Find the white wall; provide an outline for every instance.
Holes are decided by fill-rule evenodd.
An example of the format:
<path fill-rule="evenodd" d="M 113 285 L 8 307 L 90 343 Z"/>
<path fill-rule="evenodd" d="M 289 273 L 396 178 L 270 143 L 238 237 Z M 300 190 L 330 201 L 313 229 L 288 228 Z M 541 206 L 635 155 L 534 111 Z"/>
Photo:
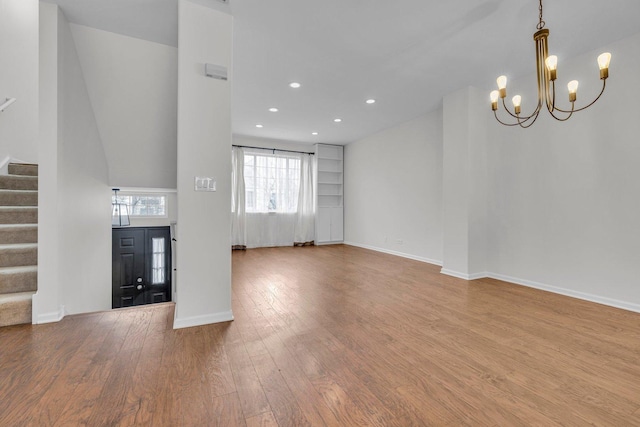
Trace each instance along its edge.
<path fill-rule="evenodd" d="M 442 262 L 442 111 L 438 110 L 426 115 L 349 144 L 345 146 L 344 186 L 345 202 L 345 241 L 349 244 L 400 254 L 438 264 Z"/>
<path fill-rule="evenodd" d="M 559 99 L 566 107 L 566 82 L 574 77 L 580 81 L 577 105 L 583 105 L 591 99 L 600 85 L 595 57 L 607 49 L 613 55 L 607 88 L 603 96 L 596 104 L 563 123 L 556 122 L 544 111 L 530 130 L 507 129 L 497 124 L 491 127 L 491 143 L 489 147 L 489 239 L 490 271 L 510 280 L 621 306 L 640 311 L 640 294 L 638 261 L 640 253 L 640 126 L 639 113 L 640 86 L 635 84 L 640 68 L 640 34 L 559 63 Z M 533 75 L 514 82 L 510 91 L 515 95 L 515 88 L 536 81 Z"/>
<path fill-rule="evenodd" d="M 231 301 L 231 160 L 231 119 L 230 115 L 232 71 L 232 16 L 185 0 L 179 0 L 178 101 L 178 200 L 176 313 L 174 327 L 178 328 L 216 322 L 232 320 Z M 205 62 L 228 67 L 229 82 L 206 77 L 203 70 Z M 217 182 L 217 192 L 194 192 L 194 176 L 213 176 Z"/>
<path fill-rule="evenodd" d="M 467 87 L 444 97 L 443 128 L 443 194 L 443 273 L 466 279 L 483 276 L 487 268 L 486 262 L 487 196 L 486 184 L 487 180 L 486 158 L 487 130 L 486 100 L 477 88 Z"/>
<path fill-rule="evenodd" d="M 61 301 L 61 291 L 59 285 L 60 263 L 59 242 L 60 234 L 58 228 L 59 204 L 58 159 L 59 155 L 58 136 L 58 18 L 59 10 L 58 6 L 50 3 L 40 3 L 40 18 L 39 80 L 40 96 L 39 157 L 43 160 L 39 163 L 38 226 L 38 291 L 33 298 L 32 323 L 46 323 L 60 320 L 64 315 L 64 308 Z"/>
<path fill-rule="evenodd" d="M 590 101 L 598 92 L 600 83 L 595 57 L 604 50 L 613 54 L 607 90 L 595 105 L 562 123 L 554 120 L 544 111 L 530 130 L 507 128 L 494 122 L 487 95 L 484 103 L 477 89 L 469 88 L 448 96 L 445 102 L 453 102 L 457 93 L 467 97 L 448 114 L 451 121 L 429 115 L 431 126 L 420 128 L 419 121 L 398 126 L 346 146 L 345 155 L 345 232 L 349 243 L 393 253 L 398 252 L 416 258 L 443 259 L 434 246 L 427 252 L 405 244 L 403 250 L 384 244 L 384 236 L 403 238 L 393 227 L 400 226 L 410 230 L 431 226 L 432 236 L 426 238 L 424 232 L 414 233 L 422 242 L 455 246 L 456 242 L 439 240 L 440 218 L 424 212 L 425 206 L 403 212 L 379 202 L 390 200 L 416 206 L 412 194 L 435 197 L 427 206 L 443 205 L 432 182 L 442 183 L 443 165 L 443 156 L 412 156 L 405 153 L 407 148 L 426 147 L 409 141 L 429 141 L 427 147 L 433 151 L 447 134 L 450 142 L 463 137 L 468 143 L 458 154 L 463 162 L 469 159 L 467 179 L 457 187 L 445 186 L 444 199 L 467 196 L 462 214 L 467 216 L 466 226 L 459 224 L 457 231 L 467 246 L 467 257 L 462 265 L 472 277 L 489 276 L 640 312 L 640 289 L 638 285 L 638 255 L 640 251 L 640 146 L 639 142 L 640 86 L 632 83 L 640 69 L 640 33 L 577 57 L 561 61 L 559 65 L 559 100 L 564 103 L 566 82 L 574 78 L 579 79 L 578 106 Z M 519 92 L 524 95 L 523 110 L 527 110 L 526 100 L 535 96 L 535 74 L 509 82 L 509 96 Z M 416 159 L 437 159 L 436 164 L 410 168 Z M 405 182 L 412 182 L 412 191 L 393 193 Z M 437 170 L 441 177 L 423 176 L 429 170 Z M 416 135 L 412 138 L 406 137 L 411 130 Z"/>
<path fill-rule="evenodd" d="M 43 66 L 57 68 L 57 82 L 50 77 L 42 79 L 44 86 L 40 103 L 44 106 L 42 134 L 49 144 L 56 140 L 56 148 L 42 144 L 43 153 L 55 154 L 40 159 L 47 176 L 55 176 L 58 188 L 53 190 L 56 195 L 46 194 L 42 200 L 46 212 L 57 212 L 56 220 L 45 219 L 39 225 L 40 250 L 46 251 L 41 256 L 57 259 L 57 277 L 47 277 L 39 281 L 39 289 L 34 299 L 34 321 L 38 323 L 57 320 L 62 314 L 61 305 L 68 314 L 105 310 L 111 308 L 111 262 L 110 188 L 107 184 L 108 174 L 107 164 L 68 22 L 62 13 L 50 6 L 43 6 L 43 31 L 48 36 L 57 38 L 57 43 L 49 40 L 42 47 Z M 48 262 L 42 265 L 49 272 L 54 271 Z M 53 56 L 52 51 L 57 48 L 57 56 Z M 52 135 L 57 126 L 57 136 Z M 55 301 L 47 300 L 52 295 Z"/>
<path fill-rule="evenodd" d="M 177 48 L 83 26 L 71 24 L 71 28 L 100 135 L 103 142 L 109 166 L 109 184 L 118 187 L 141 187 L 176 188 L 177 90 Z"/>
<path fill-rule="evenodd" d="M 107 163 L 69 24 L 61 13 L 58 30 L 59 44 L 59 97 L 58 101 L 60 157 L 58 163 L 60 221 L 59 228 L 61 262 L 60 267 L 60 280 L 66 312 L 71 314 L 111 309 L 111 226 L 110 211 L 111 205 Z"/>
<path fill-rule="evenodd" d="M 0 115 L 0 165 L 8 156 L 16 160 L 34 163 L 38 163 L 38 114 L 39 106 L 38 89 L 39 85 L 38 68 L 38 24 L 39 16 L 37 0 L 0 0 L 0 104 L 9 96 L 18 100 Z"/>

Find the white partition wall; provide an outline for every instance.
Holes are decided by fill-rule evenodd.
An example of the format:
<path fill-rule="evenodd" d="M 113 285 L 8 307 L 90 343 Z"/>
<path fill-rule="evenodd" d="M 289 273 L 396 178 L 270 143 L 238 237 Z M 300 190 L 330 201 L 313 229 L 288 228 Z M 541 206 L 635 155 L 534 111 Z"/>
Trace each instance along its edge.
<path fill-rule="evenodd" d="M 178 119 L 177 178 L 178 198 L 176 311 L 174 327 L 179 328 L 232 320 L 231 301 L 231 242 L 230 238 L 231 202 L 231 134 L 230 105 L 231 100 L 232 18 L 229 14 L 186 0 L 179 1 L 178 89 Z M 206 62 L 228 68 L 228 80 L 214 79 L 205 75 Z M 216 191 L 195 191 L 194 177 L 209 177 L 216 181 Z"/>
<path fill-rule="evenodd" d="M 39 18 L 39 0 L 0 0 L 0 104 L 4 103 L 6 98 L 17 98 L 15 102 L 0 115 L 0 167 L 9 159 L 33 163 L 38 163 L 39 77 L 39 37 L 38 32 Z"/>

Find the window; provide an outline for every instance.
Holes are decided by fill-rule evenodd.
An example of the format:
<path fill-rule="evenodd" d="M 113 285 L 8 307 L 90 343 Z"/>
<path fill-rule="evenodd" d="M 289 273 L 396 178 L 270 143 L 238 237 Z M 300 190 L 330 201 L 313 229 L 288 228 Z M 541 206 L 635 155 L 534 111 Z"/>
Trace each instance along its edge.
<path fill-rule="evenodd" d="M 159 238 L 152 238 L 152 284 L 164 284 L 166 279 L 165 274 L 166 269 L 165 266 L 165 240 L 164 236 Z"/>
<path fill-rule="evenodd" d="M 247 212 L 259 212 L 263 213 L 270 212 L 293 213 L 297 211 L 299 187 L 300 183 L 300 159 L 283 155 L 275 154 L 271 155 L 248 153 L 244 157 L 245 204 Z"/>
<path fill-rule="evenodd" d="M 154 195 L 132 194 L 128 195 L 118 194 L 117 198 L 119 203 L 126 204 L 128 208 L 129 216 L 134 217 L 167 217 L 167 208 L 166 195 L 162 194 L 158 195 Z M 112 196 L 112 203 L 116 202 L 115 196 Z"/>

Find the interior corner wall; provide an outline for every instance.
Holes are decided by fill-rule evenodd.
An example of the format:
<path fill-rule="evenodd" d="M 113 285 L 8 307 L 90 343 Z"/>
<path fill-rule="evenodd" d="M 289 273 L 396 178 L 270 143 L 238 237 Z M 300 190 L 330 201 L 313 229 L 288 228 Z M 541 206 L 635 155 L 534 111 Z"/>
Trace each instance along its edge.
<path fill-rule="evenodd" d="M 16 102 L 0 114 L 0 163 L 9 158 L 19 161 L 34 163 L 38 163 L 38 118 L 39 104 L 38 89 L 39 85 L 38 68 L 39 59 L 38 55 L 39 35 L 38 37 L 39 5 L 38 0 L 0 0 L 0 104 L 7 98 L 16 98 Z"/>
<path fill-rule="evenodd" d="M 176 306 L 174 328 L 179 328 L 232 320 L 231 296 L 231 85 L 233 80 L 232 63 L 232 16 L 187 0 L 179 0 L 178 81 L 178 157 L 177 170 L 178 198 Z M 228 81 L 205 77 L 205 62 L 228 67 Z M 214 178 L 217 183 L 217 192 L 194 192 L 194 180 L 196 176 Z"/>
<path fill-rule="evenodd" d="M 583 105 L 596 95 L 600 84 L 595 58 L 602 51 L 612 52 L 610 75 L 603 97 L 587 110 L 575 114 L 568 122 L 556 122 L 543 110 L 537 123 L 527 130 L 506 128 L 496 124 L 490 127 L 491 142 L 488 146 L 489 241 L 490 269 L 498 278 L 633 310 L 640 311 L 640 292 L 638 266 L 640 250 L 640 149 L 640 103 L 640 85 L 635 84 L 640 66 L 640 33 L 602 48 L 559 63 L 559 102 L 568 106 L 564 83 L 574 77 L 580 81 L 577 106 Z M 510 93 L 516 93 L 520 86 L 535 89 L 535 74 L 509 83 Z M 523 101 L 523 110 L 527 110 L 527 103 Z"/>
<path fill-rule="evenodd" d="M 70 25 L 91 103 L 109 167 L 109 185 L 119 187 L 176 188 L 177 112 L 177 48 L 140 39 L 75 24 Z"/>
<path fill-rule="evenodd" d="M 443 154 L 442 135 L 442 109 L 428 114 L 346 145 L 344 155 L 345 243 L 437 264 L 442 264 L 442 158 Z"/>

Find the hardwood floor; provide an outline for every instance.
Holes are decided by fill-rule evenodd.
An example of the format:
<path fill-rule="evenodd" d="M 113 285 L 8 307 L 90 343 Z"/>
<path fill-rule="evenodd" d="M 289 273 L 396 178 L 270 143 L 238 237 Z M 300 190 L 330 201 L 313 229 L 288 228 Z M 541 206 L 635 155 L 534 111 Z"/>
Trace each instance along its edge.
<path fill-rule="evenodd" d="M 173 304 L 66 317 L 59 323 L 36 326 L 24 325 L 0 329 L 0 426 L 352 426 L 529 426 L 640 425 L 640 314 L 633 313 L 492 280 L 464 281 L 439 274 L 439 267 L 349 246 L 258 249 L 233 253 L 233 322 L 172 331 Z"/>

